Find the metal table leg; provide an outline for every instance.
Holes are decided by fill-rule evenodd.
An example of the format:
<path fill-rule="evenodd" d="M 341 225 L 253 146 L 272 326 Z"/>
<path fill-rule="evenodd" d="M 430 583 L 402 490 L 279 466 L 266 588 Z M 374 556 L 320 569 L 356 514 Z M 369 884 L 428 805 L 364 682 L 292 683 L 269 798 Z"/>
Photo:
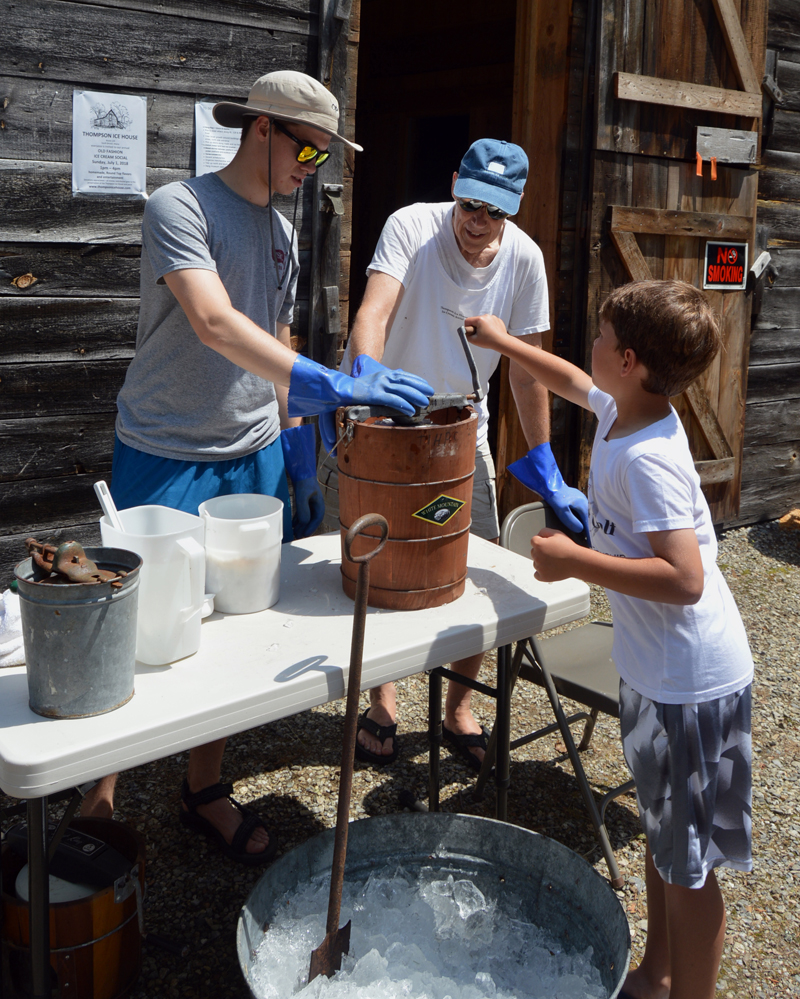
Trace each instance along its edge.
<path fill-rule="evenodd" d="M 496 796 L 496 818 L 502 821 L 507 821 L 507 800 L 510 781 L 510 718 L 511 684 L 511 645 L 506 645 L 497 649 L 497 696 L 496 729 L 497 733 L 495 774 Z"/>
<path fill-rule="evenodd" d="M 429 725 L 428 729 L 429 747 L 429 812 L 439 811 L 440 771 L 440 749 L 442 741 L 442 675 L 438 668 L 429 672 Z"/>
<path fill-rule="evenodd" d="M 51 999 L 51 990 L 49 911 L 49 890 L 47 828 L 47 797 L 27 800 L 27 817 L 29 892 L 29 925 L 33 999 Z"/>

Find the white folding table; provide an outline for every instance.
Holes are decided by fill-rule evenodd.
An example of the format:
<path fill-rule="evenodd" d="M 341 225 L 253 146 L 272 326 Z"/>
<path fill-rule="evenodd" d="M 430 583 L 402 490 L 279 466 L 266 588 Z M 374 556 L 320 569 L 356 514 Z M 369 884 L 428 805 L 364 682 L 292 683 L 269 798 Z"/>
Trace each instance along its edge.
<path fill-rule="evenodd" d="M 166 667 L 136 666 L 135 696 L 120 709 L 90 718 L 57 720 L 40 717 L 29 709 L 25 667 L 0 670 L 0 788 L 9 795 L 27 800 L 33 988 L 34 999 L 50 995 L 46 988 L 49 960 L 48 879 L 45 875 L 47 796 L 81 783 L 230 735 L 344 696 L 349 666 L 353 603 L 341 590 L 339 534 L 334 532 L 282 546 L 281 599 L 271 610 L 249 615 L 213 614 L 203 622 L 201 648 L 196 655 Z M 362 690 L 498 647 L 585 616 L 589 611 L 589 589 L 574 578 L 550 584 L 535 581 L 531 562 L 498 546 L 470 536 L 466 591 L 460 599 L 440 607 L 415 611 L 369 610 L 364 644 Z M 501 695 L 507 684 L 498 676 L 498 715 L 509 711 Z M 507 775 L 507 745 L 505 772 L 498 752 L 498 780 Z M 504 673 L 507 652 L 498 659 Z"/>

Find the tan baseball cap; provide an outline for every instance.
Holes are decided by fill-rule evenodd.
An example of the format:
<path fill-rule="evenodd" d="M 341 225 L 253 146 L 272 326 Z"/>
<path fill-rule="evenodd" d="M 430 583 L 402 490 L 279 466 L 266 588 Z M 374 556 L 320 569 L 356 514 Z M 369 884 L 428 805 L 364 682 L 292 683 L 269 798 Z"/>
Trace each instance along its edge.
<path fill-rule="evenodd" d="M 363 151 L 363 147 L 338 134 L 339 118 L 339 105 L 334 96 L 318 81 L 306 74 L 297 71 L 285 70 L 267 74 L 258 79 L 252 87 L 246 104 L 227 102 L 217 103 L 213 109 L 213 116 L 220 125 L 232 128 L 241 128 L 246 117 L 257 115 L 264 115 L 280 120 L 311 126 L 331 136 L 332 140 L 344 143 L 348 147 L 357 151 Z"/>

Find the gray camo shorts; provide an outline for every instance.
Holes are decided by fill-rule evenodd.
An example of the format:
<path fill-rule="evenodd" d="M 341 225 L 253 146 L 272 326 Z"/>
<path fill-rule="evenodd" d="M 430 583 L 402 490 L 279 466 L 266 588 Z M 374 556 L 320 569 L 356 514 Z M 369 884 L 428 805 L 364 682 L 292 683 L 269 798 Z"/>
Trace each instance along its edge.
<path fill-rule="evenodd" d="M 648 699 L 620 681 L 620 723 L 624 755 L 636 785 L 639 814 L 655 865 L 664 882 L 692 888 L 702 887 L 709 872 L 720 865 L 743 871 L 752 871 L 751 832 L 751 686 L 716 700 L 694 704 L 662 704 Z"/>

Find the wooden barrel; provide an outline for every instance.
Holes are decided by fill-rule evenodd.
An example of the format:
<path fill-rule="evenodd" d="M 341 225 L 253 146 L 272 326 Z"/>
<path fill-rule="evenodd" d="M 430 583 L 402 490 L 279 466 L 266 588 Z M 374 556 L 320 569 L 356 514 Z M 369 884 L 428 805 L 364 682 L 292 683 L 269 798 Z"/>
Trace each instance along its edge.
<path fill-rule="evenodd" d="M 132 892 L 120 902 L 115 902 L 115 888 L 111 886 L 79 900 L 50 904 L 50 961 L 61 999 L 121 999 L 129 994 L 141 971 L 141 937 L 137 915 L 137 893 Z M 4 844 L 2 851 L 2 877 L 3 935 L 15 988 L 20 995 L 29 994 L 30 964 L 28 903 L 17 898 L 14 889 L 15 880 L 26 862 Z M 75 819 L 72 826 L 109 844 L 138 866 L 139 884 L 144 888 L 144 841 L 132 828 L 108 819 Z"/>
<path fill-rule="evenodd" d="M 379 558 L 371 564 L 369 606 L 405 610 L 440 606 L 460 597 L 465 587 L 478 418 L 472 407 L 452 408 L 433 412 L 427 423 L 403 427 L 386 418 L 371 418 L 363 422 L 344 421 L 345 410 L 337 412 L 341 440 L 337 449 L 339 480 L 339 512 L 342 542 L 349 527 L 364 513 L 380 513 L 389 523 L 388 541 Z M 344 592 L 354 599 L 357 567 L 343 558 L 342 571 Z M 353 546 L 354 555 L 370 550 L 371 542 L 359 537 Z"/>

